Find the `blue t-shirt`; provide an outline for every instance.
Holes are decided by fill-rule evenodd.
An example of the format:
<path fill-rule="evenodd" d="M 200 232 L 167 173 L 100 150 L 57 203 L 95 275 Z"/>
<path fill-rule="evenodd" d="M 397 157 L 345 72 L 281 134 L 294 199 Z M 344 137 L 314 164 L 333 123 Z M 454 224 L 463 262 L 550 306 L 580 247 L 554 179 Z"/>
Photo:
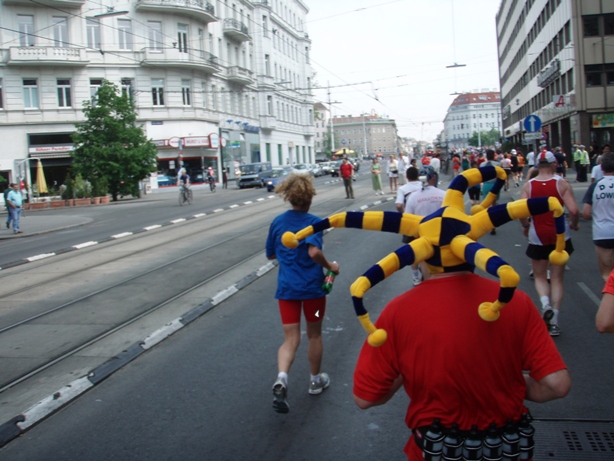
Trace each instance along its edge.
<path fill-rule="evenodd" d="M 282 235 L 287 231 L 296 232 L 315 223 L 321 219 L 316 216 L 302 211 L 289 210 L 275 218 L 270 227 L 266 245 L 266 252 L 267 258 L 275 255 L 279 263 L 278 282 L 275 298 L 286 300 L 297 300 L 318 298 L 327 295 L 322 289 L 324 275 L 322 266 L 313 261 L 308 252 L 308 246 L 313 245 L 322 250 L 322 233 L 317 233 L 299 242 L 298 248 L 292 249 L 286 248 L 281 242 Z"/>

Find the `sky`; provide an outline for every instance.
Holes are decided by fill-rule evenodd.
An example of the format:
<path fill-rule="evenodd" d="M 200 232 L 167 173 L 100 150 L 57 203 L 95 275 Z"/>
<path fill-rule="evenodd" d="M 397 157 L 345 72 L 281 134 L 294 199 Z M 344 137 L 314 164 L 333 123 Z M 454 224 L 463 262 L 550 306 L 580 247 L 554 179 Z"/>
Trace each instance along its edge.
<path fill-rule="evenodd" d="M 313 91 L 317 101 L 329 104 L 328 88 L 329 84 L 333 115 L 359 115 L 363 113 L 373 113 L 395 119 L 399 136 L 432 142 L 443 129 L 443 120 L 450 105 L 456 96 L 451 94 L 479 90 L 499 90 L 495 17 L 501 0 L 303 0 L 309 9 L 306 28 L 312 43 L 310 59 L 315 75 L 314 82 L 319 88 Z M 465 64 L 465 67 L 445 68 L 455 63 Z"/>

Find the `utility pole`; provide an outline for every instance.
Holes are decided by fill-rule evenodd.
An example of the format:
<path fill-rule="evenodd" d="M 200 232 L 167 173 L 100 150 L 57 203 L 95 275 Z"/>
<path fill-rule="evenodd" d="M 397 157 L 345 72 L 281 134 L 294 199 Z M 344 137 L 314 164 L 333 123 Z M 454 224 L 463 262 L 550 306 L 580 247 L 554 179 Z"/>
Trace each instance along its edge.
<path fill-rule="evenodd" d="M 366 114 L 363 113 L 363 137 L 364 153 L 363 158 L 368 157 L 368 152 L 366 138 L 366 126 L 365 122 Z"/>
<path fill-rule="evenodd" d="M 332 104 L 338 104 L 341 102 L 335 101 L 331 101 L 330 84 L 331 83 L 327 82 L 328 84 L 328 94 L 327 92 L 328 98 L 329 110 L 330 114 L 329 119 L 330 132 L 331 146 L 331 156 L 333 155 L 335 142 L 334 144 L 334 140 L 333 118 L 332 109 Z"/>

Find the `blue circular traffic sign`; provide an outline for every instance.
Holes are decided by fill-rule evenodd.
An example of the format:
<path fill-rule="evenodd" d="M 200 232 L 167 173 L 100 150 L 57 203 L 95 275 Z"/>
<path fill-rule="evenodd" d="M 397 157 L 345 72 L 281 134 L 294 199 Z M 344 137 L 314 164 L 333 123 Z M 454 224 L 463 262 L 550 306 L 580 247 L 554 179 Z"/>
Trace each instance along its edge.
<path fill-rule="evenodd" d="M 525 118 L 523 123 L 524 129 L 528 132 L 536 132 L 540 130 L 542 126 L 542 122 L 540 118 L 538 116 L 534 115 L 530 115 Z"/>

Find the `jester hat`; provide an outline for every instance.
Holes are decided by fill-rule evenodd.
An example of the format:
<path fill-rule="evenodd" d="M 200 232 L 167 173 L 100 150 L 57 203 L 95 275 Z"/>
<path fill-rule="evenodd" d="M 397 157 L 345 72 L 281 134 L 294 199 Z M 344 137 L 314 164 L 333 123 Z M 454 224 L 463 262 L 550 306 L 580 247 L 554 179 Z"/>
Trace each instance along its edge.
<path fill-rule="evenodd" d="M 454 178 L 446 192 L 441 208 L 426 217 L 405 213 L 382 211 L 337 213 L 295 233 L 287 232 L 282 236 L 282 243 L 289 248 L 295 248 L 300 240 L 329 228 L 354 228 L 395 233 L 415 238 L 378 262 L 368 270 L 352 284 L 350 290 L 356 315 L 369 335 L 368 343 L 375 347 L 382 345 L 387 337 L 385 330 L 376 328 L 370 319 L 362 299 L 368 290 L 403 267 L 425 261 L 430 273 L 443 273 L 463 271 L 473 271 L 476 267 L 500 279 L 500 289 L 498 297 L 494 302 L 484 301 L 478 307 L 478 314 L 484 321 L 496 321 L 500 315 L 500 311 L 512 298 L 520 279 L 518 273 L 497 254 L 477 242 L 484 235 L 507 222 L 549 212 L 553 213 L 557 237 L 555 248 L 549 256 L 550 263 L 561 266 L 567 263 L 569 256 L 565 249 L 565 225 L 564 208 L 555 196 L 520 200 L 491 207 L 505 182 L 507 173 L 500 167 L 486 166 L 467 170 Z M 493 179 L 496 182 L 481 204 L 472 206 L 471 217 L 465 213 L 464 195 L 468 188 Z"/>

